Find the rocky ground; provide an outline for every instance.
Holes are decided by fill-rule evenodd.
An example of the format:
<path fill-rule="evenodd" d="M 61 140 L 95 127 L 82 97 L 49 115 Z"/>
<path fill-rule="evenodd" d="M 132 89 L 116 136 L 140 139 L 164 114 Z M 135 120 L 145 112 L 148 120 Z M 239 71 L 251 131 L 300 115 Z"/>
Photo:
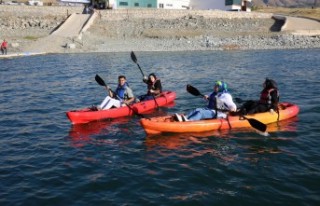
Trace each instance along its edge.
<path fill-rule="evenodd" d="M 200 15 L 186 15 L 182 17 L 171 19 L 154 19 L 150 18 L 140 19 L 134 19 L 112 20 L 98 17 L 88 31 L 84 33 L 81 39 L 73 38 L 63 38 L 48 36 L 52 31 L 66 19 L 66 15 L 62 12 L 59 14 L 47 14 L 43 12 L 38 14 L 23 13 L 23 8 L 19 11 L 19 15 L 7 12 L 0 12 L 0 22 L 1 38 L 6 38 L 10 44 L 9 53 L 21 52 L 40 51 L 57 53 L 98 52 L 141 51 L 170 51 L 193 50 L 233 50 L 256 49 L 280 49 L 303 48 L 320 48 L 320 36 L 303 36 L 279 31 L 282 24 L 272 18 L 237 18 L 233 19 L 227 18 L 205 18 Z M 72 43 L 77 48 L 69 49 L 64 46 Z"/>

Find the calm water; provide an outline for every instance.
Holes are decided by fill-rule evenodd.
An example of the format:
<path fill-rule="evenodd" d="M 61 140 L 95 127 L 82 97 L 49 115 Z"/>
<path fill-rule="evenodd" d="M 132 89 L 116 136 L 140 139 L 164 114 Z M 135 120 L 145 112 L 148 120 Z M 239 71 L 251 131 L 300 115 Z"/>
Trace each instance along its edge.
<path fill-rule="evenodd" d="M 84 126 L 72 126 L 65 115 L 66 111 L 100 103 L 105 96 L 105 90 L 94 81 L 95 74 L 102 76 L 107 83 L 114 88 L 119 74 L 125 74 L 136 95 L 143 94 L 146 86 L 141 81 L 141 74 L 136 65 L 131 61 L 129 53 L 107 53 L 72 55 L 52 55 L 0 60 L 1 85 L 0 92 L 0 205 L 190 205 L 320 205 L 320 127 L 320 100 L 320 50 L 284 50 L 282 51 L 263 51 L 136 53 L 140 65 L 145 73 L 155 72 L 161 79 L 165 89 L 177 91 L 177 99 L 174 107 L 162 108 L 153 115 L 188 111 L 205 103 L 202 99 L 188 94 L 185 89 L 186 84 L 191 84 L 196 87 L 203 93 L 208 93 L 212 87 L 214 80 L 224 80 L 229 83 L 229 87 L 234 97 L 245 99 L 257 99 L 265 77 L 273 78 L 278 82 L 281 94 L 281 100 L 295 103 L 300 106 L 301 111 L 298 117 L 285 122 L 268 126 L 271 132 L 269 137 L 262 136 L 250 129 L 212 132 L 203 134 L 169 134 L 147 137 L 139 123 L 139 117 L 123 118 L 115 120 L 91 123 Z"/>

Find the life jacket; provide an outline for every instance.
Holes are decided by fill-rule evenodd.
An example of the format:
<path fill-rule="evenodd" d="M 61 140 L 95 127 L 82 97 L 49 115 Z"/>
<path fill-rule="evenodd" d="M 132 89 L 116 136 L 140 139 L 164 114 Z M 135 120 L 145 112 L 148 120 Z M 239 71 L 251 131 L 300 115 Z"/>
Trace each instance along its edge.
<path fill-rule="evenodd" d="M 150 90 L 150 89 L 155 90 L 156 88 L 155 89 L 155 84 L 158 80 L 159 81 L 161 80 L 156 78 L 154 82 L 148 81 L 148 95 L 151 95 Z"/>
<path fill-rule="evenodd" d="M 123 86 L 119 85 L 118 86 L 115 92 L 120 99 L 121 100 L 126 100 L 127 98 L 126 88 L 128 87 L 128 83 L 126 82 Z"/>
<path fill-rule="evenodd" d="M 279 100 L 279 93 L 277 89 L 275 88 L 272 88 L 268 89 L 264 89 L 261 93 L 259 102 L 260 104 L 264 104 L 270 106 L 271 106 L 273 102 L 272 101 L 271 92 L 276 91 L 277 93 L 277 97 Z"/>

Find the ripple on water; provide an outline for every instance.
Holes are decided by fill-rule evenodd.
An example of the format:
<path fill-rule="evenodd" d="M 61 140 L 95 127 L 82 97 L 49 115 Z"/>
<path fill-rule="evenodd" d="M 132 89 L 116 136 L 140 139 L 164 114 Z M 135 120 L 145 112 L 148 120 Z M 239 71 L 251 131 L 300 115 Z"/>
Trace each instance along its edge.
<path fill-rule="evenodd" d="M 298 117 L 268 126 L 269 137 L 261 136 L 251 128 L 192 134 L 165 134 L 147 137 L 139 123 L 139 117 L 122 118 L 115 120 L 99 121 L 83 125 L 71 125 L 64 112 L 71 110 L 99 104 L 106 95 L 106 90 L 95 82 L 94 77 L 98 73 L 114 90 L 119 73 L 126 75 L 130 86 L 136 95 L 144 93 L 146 88 L 137 66 L 132 62 L 128 53 L 69 54 L 38 56 L 1 61 L 0 114 L 0 202 L 6 205 L 85 205 L 89 204 L 118 205 L 213 205 L 270 205 L 270 196 L 273 204 L 301 204 L 315 205 L 319 202 L 318 187 L 320 166 L 317 160 L 319 156 L 319 131 L 318 127 L 320 107 L 318 106 L 319 74 L 319 65 L 320 51 L 314 50 L 182 52 L 142 52 L 136 53 L 140 65 L 145 74 L 153 72 L 161 79 L 164 89 L 176 91 L 177 97 L 174 107 L 161 109 L 152 115 L 161 115 L 178 112 L 187 112 L 196 107 L 202 107 L 206 102 L 201 98 L 193 96 L 185 91 L 186 84 L 192 84 L 204 94 L 210 93 L 214 80 L 225 80 L 233 96 L 245 99 L 257 99 L 265 76 L 272 78 L 278 82 L 282 101 L 292 102 L 300 106 L 300 113 Z"/>

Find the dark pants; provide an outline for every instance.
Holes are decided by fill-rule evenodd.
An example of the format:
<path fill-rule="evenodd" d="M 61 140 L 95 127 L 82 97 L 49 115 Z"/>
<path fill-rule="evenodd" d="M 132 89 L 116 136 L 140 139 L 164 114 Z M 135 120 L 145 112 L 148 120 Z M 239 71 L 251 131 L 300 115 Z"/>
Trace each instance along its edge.
<path fill-rule="evenodd" d="M 7 48 L 1 48 L 1 51 L 3 55 L 6 54 L 7 54 Z"/>
<path fill-rule="evenodd" d="M 137 98 L 141 101 L 153 100 L 155 97 L 152 95 L 142 95 Z"/>
<path fill-rule="evenodd" d="M 260 113 L 265 112 L 269 110 L 268 106 L 266 104 L 262 104 L 257 101 L 250 100 L 246 102 L 240 107 L 240 113 L 246 115 L 244 114 L 249 114 Z"/>

